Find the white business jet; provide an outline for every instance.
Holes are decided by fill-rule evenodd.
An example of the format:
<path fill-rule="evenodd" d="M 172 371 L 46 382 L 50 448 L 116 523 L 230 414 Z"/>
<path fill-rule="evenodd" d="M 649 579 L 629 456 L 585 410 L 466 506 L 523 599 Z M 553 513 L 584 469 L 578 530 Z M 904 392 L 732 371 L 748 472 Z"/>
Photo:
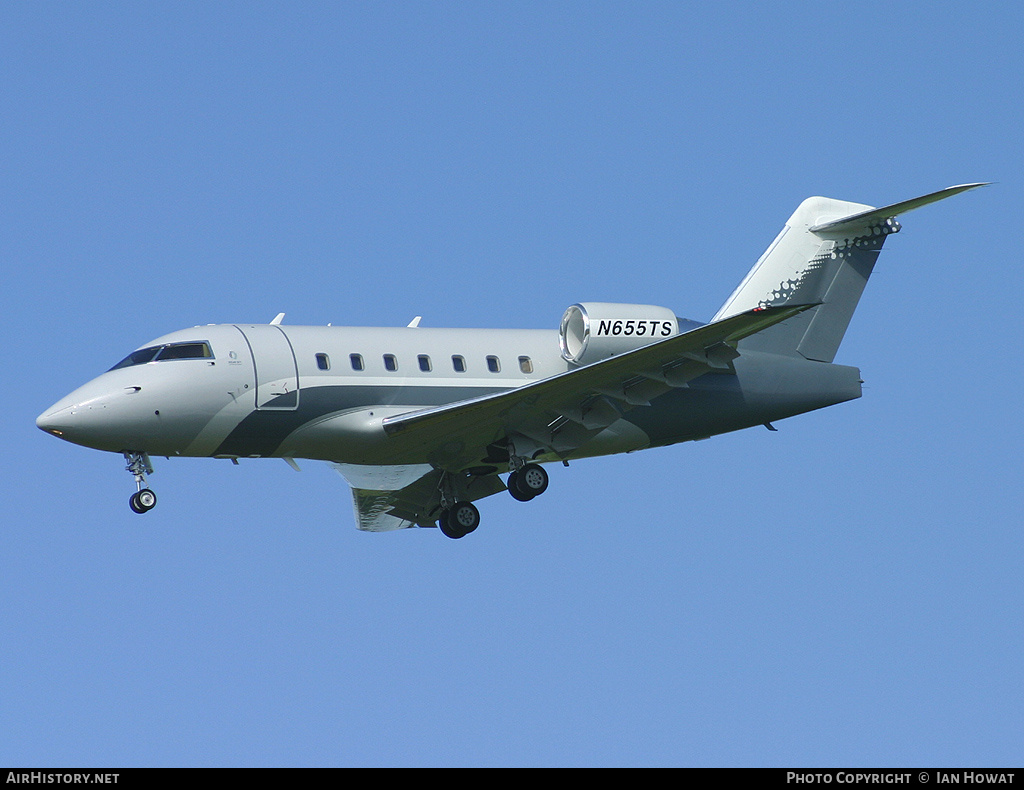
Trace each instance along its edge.
<path fill-rule="evenodd" d="M 473 502 L 504 490 L 523 502 L 544 493 L 550 479 L 542 464 L 640 450 L 772 423 L 790 416 L 861 397 L 860 370 L 832 362 L 886 237 L 901 228 L 895 216 L 982 185 L 974 182 L 880 208 L 819 197 L 806 199 L 716 315 L 706 325 L 677 317 L 671 309 L 648 305 L 582 302 L 566 309 L 558 330 L 439 329 L 419 327 L 419 318 L 402 328 L 285 326 L 280 315 L 269 324 L 210 325 L 174 332 L 148 343 L 44 412 L 36 421 L 40 429 L 70 442 L 123 455 L 137 485 L 129 506 L 142 514 L 157 503 L 147 481 L 153 456 L 239 458 L 317 459 L 332 463 L 352 486 L 357 526 L 369 531 L 438 526 L 447 537 L 460 538 L 477 528 L 481 517 Z"/>

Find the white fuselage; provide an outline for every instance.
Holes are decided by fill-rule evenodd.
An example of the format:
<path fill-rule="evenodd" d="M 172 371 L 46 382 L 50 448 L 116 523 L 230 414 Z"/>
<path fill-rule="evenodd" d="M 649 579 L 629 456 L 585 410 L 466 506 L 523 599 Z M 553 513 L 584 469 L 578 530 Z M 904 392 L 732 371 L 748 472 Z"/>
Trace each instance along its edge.
<path fill-rule="evenodd" d="M 402 458 L 394 441 L 378 442 L 377 430 L 382 416 L 457 401 L 512 388 L 566 371 L 570 366 L 559 354 L 557 331 L 539 330 L 325 327 L 238 324 L 201 326 L 164 335 L 141 349 L 207 344 L 209 356 L 154 359 L 111 369 L 68 395 L 41 415 L 37 422 L 44 429 L 69 441 L 102 450 L 169 456 L 259 457 L 282 456 L 362 463 L 418 462 L 424 459 Z"/>
<path fill-rule="evenodd" d="M 981 186 L 967 183 L 880 208 L 817 197 L 805 199 L 714 319 L 707 325 L 677 318 L 671 308 L 589 301 L 569 306 L 557 331 L 531 330 L 314 327 L 271 324 L 210 325 L 168 334 L 135 351 L 115 367 L 67 396 L 37 418 L 38 427 L 67 441 L 124 455 L 138 489 L 129 504 L 139 514 L 155 506 L 155 494 L 144 485 L 151 455 L 231 458 L 310 458 L 335 462 L 352 487 L 359 528 L 377 531 L 435 522 L 452 538 L 469 534 L 480 521 L 472 501 L 506 489 L 523 502 L 545 491 L 547 476 L 539 464 L 669 445 L 760 425 L 861 397 L 860 370 L 832 362 L 887 236 L 899 230 L 896 215 Z"/>

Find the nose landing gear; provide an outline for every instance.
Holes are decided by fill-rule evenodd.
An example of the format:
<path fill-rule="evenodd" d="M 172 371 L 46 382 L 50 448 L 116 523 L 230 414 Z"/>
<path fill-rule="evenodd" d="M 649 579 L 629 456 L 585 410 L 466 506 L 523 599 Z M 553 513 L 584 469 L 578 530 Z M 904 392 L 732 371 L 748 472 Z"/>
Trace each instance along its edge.
<path fill-rule="evenodd" d="M 139 514 L 145 513 L 155 507 L 157 500 L 156 494 L 147 486 L 146 475 L 154 472 L 149 458 L 146 453 L 133 453 L 125 452 L 126 470 L 134 475 L 137 491 L 129 498 L 129 505 L 132 511 Z"/>
<path fill-rule="evenodd" d="M 136 513 L 141 514 L 146 512 L 154 507 L 156 503 L 156 494 L 150 489 L 144 487 L 130 497 L 129 504 L 130 508 Z"/>

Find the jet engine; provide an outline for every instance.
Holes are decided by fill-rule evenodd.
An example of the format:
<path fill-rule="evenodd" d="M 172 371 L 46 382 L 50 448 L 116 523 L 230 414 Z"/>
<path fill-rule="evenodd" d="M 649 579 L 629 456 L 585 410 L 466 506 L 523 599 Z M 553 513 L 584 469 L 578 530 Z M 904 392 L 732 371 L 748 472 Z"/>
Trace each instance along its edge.
<path fill-rule="evenodd" d="M 559 339 L 562 356 L 575 365 L 586 365 L 663 339 L 679 333 L 679 322 L 671 309 L 651 305 L 647 305 L 588 302 L 572 305 L 565 311 L 560 324 Z"/>

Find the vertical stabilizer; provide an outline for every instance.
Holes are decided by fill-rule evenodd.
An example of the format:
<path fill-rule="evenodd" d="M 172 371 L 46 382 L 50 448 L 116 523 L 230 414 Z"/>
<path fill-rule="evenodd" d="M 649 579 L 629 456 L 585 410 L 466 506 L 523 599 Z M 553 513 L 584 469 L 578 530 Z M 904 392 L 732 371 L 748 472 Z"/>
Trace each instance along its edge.
<path fill-rule="evenodd" d="M 801 203 L 779 234 L 713 319 L 718 320 L 749 310 L 772 306 L 795 305 L 816 305 L 800 314 L 741 341 L 741 347 L 802 357 L 815 361 L 832 362 L 887 236 L 900 230 L 896 215 L 982 185 L 967 184 L 942 190 L 917 198 L 877 209 L 866 205 L 820 197 L 809 198 Z"/>

